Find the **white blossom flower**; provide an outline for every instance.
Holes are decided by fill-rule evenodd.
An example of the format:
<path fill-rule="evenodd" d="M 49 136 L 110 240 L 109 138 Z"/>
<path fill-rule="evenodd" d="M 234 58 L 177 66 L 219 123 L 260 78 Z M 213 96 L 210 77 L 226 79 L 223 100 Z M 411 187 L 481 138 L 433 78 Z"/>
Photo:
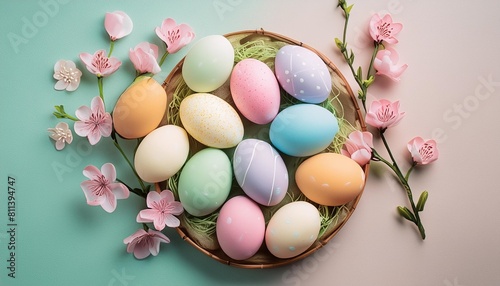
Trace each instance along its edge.
<path fill-rule="evenodd" d="M 49 136 L 51 139 L 55 140 L 55 146 L 57 150 L 62 150 L 65 146 L 66 143 L 70 144 L 72 142 L 73 138 L 71 130 L 69 128 L 68 124 L 64 122 L 61 122 L 57 124 L 55 128 L 48 128 Z"/>
<path fill-rule="evenodd" d="M 59 60 L 54 66 L 54 73 L 53 77 L 58 80 L 54 87 L 57 90 L 62 90 L 66 89 L 68 91 L 73 91 L 77 89 L 80 83 L 80 77 L 82 76 L 82 72 L 76 67 L 75 63 L 69 60 Z"/>

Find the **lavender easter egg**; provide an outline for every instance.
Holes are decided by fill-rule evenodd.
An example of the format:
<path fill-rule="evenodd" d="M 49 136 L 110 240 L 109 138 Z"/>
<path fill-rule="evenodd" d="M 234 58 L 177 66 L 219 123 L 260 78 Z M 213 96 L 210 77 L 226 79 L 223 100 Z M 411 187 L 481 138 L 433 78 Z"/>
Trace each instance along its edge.
<path fill-rule="evenodd" d="M 272 206 L 280 203 L 286 194 L 289 182 L 287 169 L 283 160 L 277 151 L 268 143 L 264 141 L 256 139 L 245 139 L 239 143 L 234 153 L 233 160 L 233 169 L 235 177 L 239 185 L 248 196 L 258 203 L 265 206 Z"/>
<path fill-rule="evenodd" d="M 264 63 L 255 59 L 249 58 L 241 61 L 234 67 L 231 75 L 230 84 L 231 95 L 236 106 L 243 116 L 254 123 L 259 124 L 266 124 L 272 121 L 278 112 L 280 103 L 280 91 L 278 82 L 272 70 Z"/>
<path fill-rule="evenodd" d="M 317 54 L 306 48 L 294 45 L 288 45 L 283 47 L 277 52 L 275 60 L 275 72 L 279 83 L 284 90 L 292 96 L 301 101 L 308 103 L 320 103 L 327 99 L 331 91 L 331 77 L 328 68 L 324 62 Z"/>

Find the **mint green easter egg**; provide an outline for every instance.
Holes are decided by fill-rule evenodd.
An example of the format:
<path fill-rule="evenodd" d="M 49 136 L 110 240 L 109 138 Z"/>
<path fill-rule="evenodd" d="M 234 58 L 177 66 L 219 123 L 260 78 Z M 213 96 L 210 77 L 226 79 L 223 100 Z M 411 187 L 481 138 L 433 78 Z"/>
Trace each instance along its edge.
<path fill-rule="evenodd" d="M 216 210 L 224 203 L 227 198 L 231 188 L 232 176 L 232 169 L 230 160 L 224 152 L 218 149 L 212 148 L 205 148 L 194 155 L 187 161 L 181 172 L 178 185 L 178 189 L 179 199 L 185 210 L 191 215 L 200 217 L 210 214 Z"/>

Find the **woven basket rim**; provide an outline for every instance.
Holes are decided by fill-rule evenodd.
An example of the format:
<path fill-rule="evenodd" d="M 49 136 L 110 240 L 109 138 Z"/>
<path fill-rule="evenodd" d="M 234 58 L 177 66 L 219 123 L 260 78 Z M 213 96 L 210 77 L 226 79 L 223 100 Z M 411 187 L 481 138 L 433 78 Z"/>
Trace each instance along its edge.
<path fill-rule="evenodd" d="M 251 269 L 257 269 L 274 268 L 290 264 L 309 256 L 327 244 L 342 228 L 347 222 L 355 210 L 358 203 L 364 191 L 364 186 L 361 192 L 350 204 L 350 209 L 343 220 L 331 234 L 319 240 L 315 245 L 299 255 L 288 259 L 283 259 L 277 262 L 254 264 L 249 264 L 244 261 L 228 260 L 220 257 L 199 245 L 180 227 L 176 228 L 177 232 L 183 240 L 189 243 L 199 251 L 211 258 L 221 263 L 238 268 Z M 366 131 L 366 124 L 356 98 L 349 84 L 344 76 L 332 61 L 322 53 L 310 46 L 304 43 L 283 35 L 262 29 L 246 30 L 236 31 L 222 35 L 227 38 L 235 36 L 248 35 L 254 34 L 259 35 L 268 36 L 279 41 L 307 48 L 317 54 L 325 63 L 340 79 L 343 86 L 346 90 L 350 97 L 354 108 L 355 115 L 360 125 L 361 131 Z M 182 67 L 185 57 L 183 57 L 174 67 L 164 81 L 162 85 L 165 90 L 168 90 L 173 78 L 179 71 Z M 369 174 L 370 165 L 366 164 L 363 168 L 365 175 L 365 184 Z"/>

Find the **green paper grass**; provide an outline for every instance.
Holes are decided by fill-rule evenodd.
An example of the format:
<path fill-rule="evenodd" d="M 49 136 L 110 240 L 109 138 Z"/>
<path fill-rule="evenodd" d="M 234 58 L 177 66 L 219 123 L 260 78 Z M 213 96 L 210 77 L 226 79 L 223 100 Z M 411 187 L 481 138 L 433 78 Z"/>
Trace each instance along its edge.
<path fill-rule="evenodd" d="M 319 205 L 310 201 L 299 191 L 288 191 L 284 201 L 275 207 L 262 207 L 265 218 L 266 224 L 272 216 L 281 206 L 292 201 L 308 201 L 317 206 L 321 219 L 321 226 L 318 238 L 319 240 L 328 235 L 338 227 L 343 221 L 349 212 L 349 208 L 345 205 L 336 207 L 330 207 Z M 233 43 L 235 54 L 235 63 L 247 58 L 253 58 L 261 61 L 265 63 L 274 71 L 274 59 L 277 52 L 281 47 L 288 44 L 280 41 L 273 41 L 257 39 L 248 41 L 242 44 L 238 43 Z M 340 99 L 341 91 L 338 87 L 332 84 L 332 91 L 328 100 L 320 104 L 335 115 L 338 121 L 339 127 L 339 131 L 330 145 L 324 152 L 339 153 L 348 135 L 357 128 L 343 118 L 345 111 Z M 197 218 L 186 213 L 181 217 L 184 222 L 183 226 L 195 239 L 203 245 L 207 238 L 202 236 L 210 236 L 209 241 L 209 245 L 216 239 L 215 234 L 216 222 L 218 215 L 218 211 L 205 217 Z M 186 97 L 194 93 L 186 84 L 180 76 L 173 94 L 173 98 L 168 107 L 169 112 L 168 123 L 170 124 L 181 125 L 179 114 L 180 103 Z M 281 88 L 281 100 L 280 111 L 287 107 L 301 102 L 288 94 Z M 293 160 L 289 160 L 287 166 L 292 170 L 291 174 L 293 175 L 299 164 L 307 158 L 296 158 Z M 169 180 L 168 185 L 178 199 L 177 185 L 178 183 L 178 174 Z M 236 191 L 233 189 L 228 198 L 243 192 L 240 190 Z"/>

